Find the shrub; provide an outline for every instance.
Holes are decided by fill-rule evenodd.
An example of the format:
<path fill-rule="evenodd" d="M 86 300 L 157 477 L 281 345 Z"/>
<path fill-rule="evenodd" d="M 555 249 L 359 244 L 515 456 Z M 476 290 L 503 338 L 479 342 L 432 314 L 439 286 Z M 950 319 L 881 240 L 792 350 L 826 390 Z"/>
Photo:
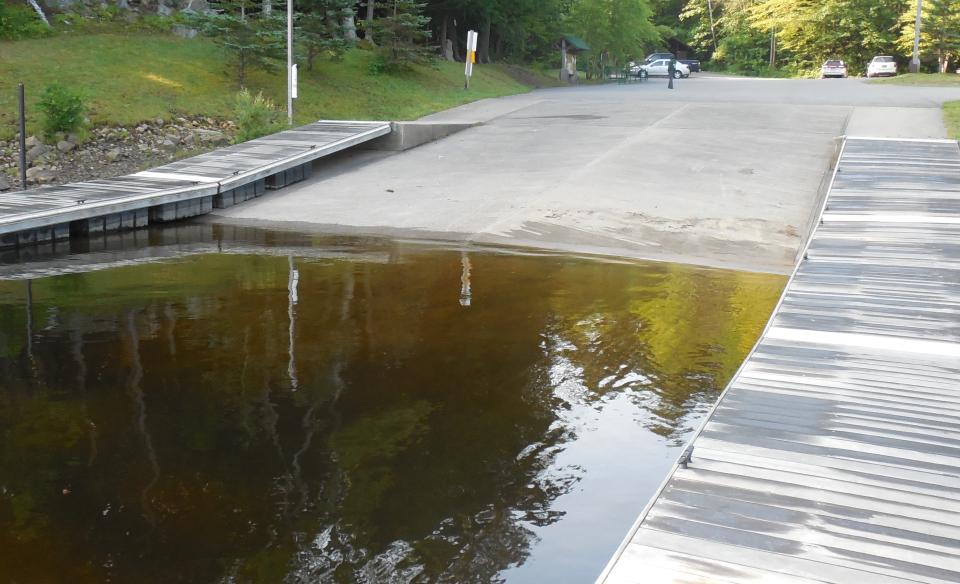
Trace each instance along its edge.
<path fill-rule="evenodd" d="M 38 106 L 44 115 L 43 128 L 45 134 L 50 137 L 58 132 L 70 133 L 80 130 L 83 124 L 86 107 L 80 94 L 58 83 L 55 83 L 47 86 L 41 95 Z"/>
<path fill-rule="evenodd" d="M 4 1 L 0 1 L 0 39 L 15 40 L 19 39 L 45 36 L 51 34 L 50 29 L 30 7 L 18 5 L 11 5 Z"/>
<path fill-rule="evenodd" d="M 234 117 L 238 128 L 235 141 L 239 143 L 250 140 L 279 131 L 281 127 L 281 113 L 270 99 L 263 96 L 262 92 L 258 92 L 254 97 L 247 89 L 242 89 L 236 96 L 235 100 Z"/>

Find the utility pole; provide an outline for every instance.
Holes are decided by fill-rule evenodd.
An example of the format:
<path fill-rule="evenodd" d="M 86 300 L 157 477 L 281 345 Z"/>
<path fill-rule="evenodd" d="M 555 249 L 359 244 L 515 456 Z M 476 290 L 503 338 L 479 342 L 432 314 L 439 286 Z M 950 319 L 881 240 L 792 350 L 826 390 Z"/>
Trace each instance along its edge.
<path fill-rule="evenodd" d="M 915 31 L 912 58 L 909 67 L 909 71 L 912 73 L 918 73 L 920 65 L 919 50 L 920 37 L 921 33 L 922 13 L 922 0 L 917 0 L 917 8 L 915 26 Z"/>
<path fill-rule="evenodd" d="M 707 0 L 708 10 L 710 22 L 712 40 L 714 49 L 715 53 L 717 49 L 717 44 L 715 28 L 714 16 L 712 0 Z"/>
<path fill-rule="evenodd" d="M 293 6 L 294 0 L 287 0 L 287 103 L 288 125 L 293 126 L 293 86 L 294 82 L 293 75 Z"/>

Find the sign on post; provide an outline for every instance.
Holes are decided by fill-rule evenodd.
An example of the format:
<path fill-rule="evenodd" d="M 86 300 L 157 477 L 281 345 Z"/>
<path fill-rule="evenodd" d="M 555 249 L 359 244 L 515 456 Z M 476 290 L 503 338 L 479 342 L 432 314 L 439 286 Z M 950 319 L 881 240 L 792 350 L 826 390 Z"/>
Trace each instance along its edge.
<path fill-rule="evenodd" d="M 465 89 L 469 89 L 469 85 L 473 70 L 473 66 L 476 61 L 476 54 L 478 38 L 478 32 L 471 30 L 467 34 L 467 50 L 465 68 Z"/>
<path fill-rule="evenodd" d="M 291 90 L 291 99 L 298 99 L 298 68 L 297 64 L 293 64 L 291 73 L 292 77 L 291 81 L 292 85 Z"/>

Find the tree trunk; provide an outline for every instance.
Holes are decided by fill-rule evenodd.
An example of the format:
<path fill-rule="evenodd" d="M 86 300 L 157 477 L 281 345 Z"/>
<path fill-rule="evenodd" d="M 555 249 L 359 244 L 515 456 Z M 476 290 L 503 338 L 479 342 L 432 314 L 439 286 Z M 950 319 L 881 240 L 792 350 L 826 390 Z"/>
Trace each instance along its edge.
<path fill-rule="evenodd" d="M 448 61 L 454 61 L 454 42 L 449 38 L 450 32 L 448 28 L 450 19 L 449 15 L 445 15 L 442 21 L 440 36 L 441 44 L 441 50 L 442 58 Z"/>
<path fill-rule="evenodd" d="M 265 15 L 270 15 L 272 12 L 272 0 L 262 0 L 262 13 Z"/>
<path fill-rule="evenodd" d="M 370 44 L 375 46 L 375 42 L 373 32 L 373 24 L 375 17 L 375 12 L 376 4 L 375 0 L 366 0 L 366 11 L 363 24 L 364 38 Z"/>
<path fill-rule="evenodd" d="M 485 16 L 481 26 L 478 42 L 477 60 L 481 63 L 487 64 L 491 62 L 490 57 L 490 49 L 491 21 L 489 16 Z"/>
<path fill-rule="evenodd" d="M 458 36 L 457 31 L 457 25 L 456 20 L 454 20 L 451 27 L 448 32 L 449 34 L 448 38 L 451 41 L 453 58 L 456 61 L 462 61 L 464 60 L 461 56 Z"/>

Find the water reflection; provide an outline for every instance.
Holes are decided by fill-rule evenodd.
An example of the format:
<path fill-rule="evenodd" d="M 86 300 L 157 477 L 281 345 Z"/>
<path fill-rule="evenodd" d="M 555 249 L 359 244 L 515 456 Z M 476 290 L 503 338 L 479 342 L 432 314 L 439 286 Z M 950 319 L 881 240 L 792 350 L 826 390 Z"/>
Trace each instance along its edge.
<path fill-rule="evenodd" d="M 0 268 L 0 274 L 37 277 L 32 281 L 0 283 L 0 579 L 17 581 L 128 582 L 464 582 L 592 580 L 660 479 L 679 445 L 749 349 L 783 285 L 783 278 L 663 264 L 622 264 L 561 257 L 439 250 L 379 241 L 318 240 L 304 236 L 206 227 L 190 236 L 151 233 L 151 240 L 101 254 L 89 252 Z"/>

